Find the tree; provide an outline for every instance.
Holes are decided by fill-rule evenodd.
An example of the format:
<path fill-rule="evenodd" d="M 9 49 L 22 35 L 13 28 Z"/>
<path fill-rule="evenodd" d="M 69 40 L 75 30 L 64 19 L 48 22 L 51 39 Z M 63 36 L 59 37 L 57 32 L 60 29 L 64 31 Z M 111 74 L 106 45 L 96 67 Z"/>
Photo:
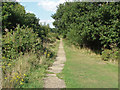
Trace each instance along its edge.
<path fill-rule="evenodd" d="M 17 25 L 18 24 L 20 24 L 22 27 L 24 20 L 23 22 L 24 19 L 25 11 L 24 7 L 17 2 L 3 2 L 2 5 L 2 22 L 3 26 L 2 24 L 3 32 L 4 33 L 5 32 L 4 29 L 6 28 L 10 30 L 10 29 L 14 29 Z"/>
<path fill-rule="evenodd" d="M 89 47 L 93 49 L 101 49 L 102 47 L 109 48 L 114 43 L 118 46 L 116 47 L 120 47 L 120 30 L 119 26 L 120 12 L 118 12 L 120 8 L 119 6 L 120 4 L 119 2 L 65 2 L 64 4 L 60 4 L 56 12 L 52 17 L 54 19 L 55 19 L 54 23 L 53 23 L 56 28 L 57 32 L 67 37 L 70 41 L 76 45 L 85 46 Z"/>

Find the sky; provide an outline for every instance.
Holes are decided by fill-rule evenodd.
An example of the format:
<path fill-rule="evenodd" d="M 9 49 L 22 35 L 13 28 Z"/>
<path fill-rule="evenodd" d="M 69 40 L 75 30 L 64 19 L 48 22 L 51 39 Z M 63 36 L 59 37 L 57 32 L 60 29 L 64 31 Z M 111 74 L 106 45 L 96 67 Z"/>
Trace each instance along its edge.
<path fill-rule="evenodd" d="M 57 8 L 58 5 L 63 3 L 67 1 L 68 0 L 23 0 L 25 1 L 21 0 L 15 0 L 17 1 L 22 5 L 25 7 L 26 12 L 33 13 L 37 16 L 36 17 L 40 19 L 40 23 L 45 24 L 43 23 L 49 24 L 51 28 L 55 28 L 54 27 L 52 23 L 54 22 L 54 18 L 53 20 L 51 16 L 56 12 Z"/>

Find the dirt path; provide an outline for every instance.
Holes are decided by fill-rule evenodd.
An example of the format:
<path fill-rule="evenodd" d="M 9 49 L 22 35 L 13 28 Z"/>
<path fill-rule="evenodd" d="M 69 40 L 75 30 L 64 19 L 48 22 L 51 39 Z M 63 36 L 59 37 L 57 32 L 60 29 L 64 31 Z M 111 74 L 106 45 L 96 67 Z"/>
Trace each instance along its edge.
<path fill-rule="evenodd" d="M 57 55 L 56 60 L 53 64 L 51 68 L 50 66 L 48 71 L 53 73 L 55 74 L 47 74 L 47 76 L 44 80 L 44 88 L 66 88 L 65 82 L 61 79 L 59 79 L 56 75 L 56 74 L 61 72 L 64 66 L 64 63 L 66 60 L 65 54 L 63 46 L 62 39 L 60 41 L 59 49 Z"/>

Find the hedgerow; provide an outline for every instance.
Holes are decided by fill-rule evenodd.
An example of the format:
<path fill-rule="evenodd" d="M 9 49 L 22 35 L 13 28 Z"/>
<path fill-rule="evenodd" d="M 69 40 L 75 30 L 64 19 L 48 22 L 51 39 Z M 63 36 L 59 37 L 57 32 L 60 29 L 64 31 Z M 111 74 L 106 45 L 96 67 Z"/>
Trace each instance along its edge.
<path fill-rule="evenodd" d="M 77 2 L 73 1 L 75 2 L 65 2 L 64 4 L 60 4 L 56 12 L 52 17 L 54 19 L 55 19 L 54 23 L 53 23 L 58 33 L 61 34 L 73 43 L 73 44 L 78 46 L 91 48 L 93 51 L 98 50 L 102 51 L 102 48 L 107 49 L 112 49 L 111 46 L 111 45 L 115 44 L 117 48 L 120 48 L 120 21 L 119 23 L 120 15 L 120 11 L 119 13 L 120 7 L 119 8 L 120 2 Z"/>

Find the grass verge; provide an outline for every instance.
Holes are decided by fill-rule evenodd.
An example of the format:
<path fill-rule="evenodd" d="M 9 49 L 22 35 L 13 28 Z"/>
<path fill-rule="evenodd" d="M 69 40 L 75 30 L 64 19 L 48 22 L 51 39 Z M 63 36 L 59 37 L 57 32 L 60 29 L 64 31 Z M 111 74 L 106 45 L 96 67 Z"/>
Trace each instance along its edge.
<path fill-rule="evenodd" d="M 67 62 L 66 60 L 65 66 L 62 72 L 63 73 L 58 74 L 58 78 L 59 76 L 61 79 L 61 75 L 65 81 L 67 88 L 118 88 L 118 65 L 116 64 L 106 62 L 102 60 L 100 55 L 97 55 L 85 49 L 77 49 L 73 47 L 68 45 L 66 40 L 64 40 L 64 47 L 66 54 Z"/>

